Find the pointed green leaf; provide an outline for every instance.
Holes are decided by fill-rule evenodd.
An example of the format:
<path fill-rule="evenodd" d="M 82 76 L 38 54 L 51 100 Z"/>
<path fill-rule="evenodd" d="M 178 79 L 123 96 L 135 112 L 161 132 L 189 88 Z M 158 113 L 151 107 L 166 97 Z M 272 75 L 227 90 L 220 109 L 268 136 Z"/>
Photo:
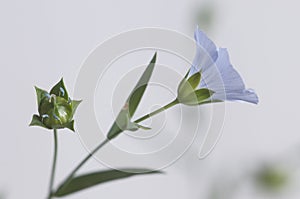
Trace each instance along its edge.
<path fill-rule="evenodd" d="M 65 87 L 63 80 L 63 78 L 51 89 L 50 94 L 54 94 L 54 95 L 62 97 L 68 101 L 69 99 L 68 93 Z"/>
<path fill-rule="evenodd" d="M 125 104 L 125 105 L 120 112 L 117 117 L 110 129 L 107 135 L 107 138 L 111 140 L 112 139 L 118 135 L 125 130 L 129 130 L 127 128 L 130 121 L 129 117 L 129 113 L 127 104 Z"/>
<path fill-rule="evenodd" d="M 137 108 L 146 89 L 148 83 L 151 77 L 156 61 L 156 59 L 157 53 L 155 53 L 152 59 L 144 72 L 133 90 L 128 99 L 129 109 L 130 118 L 132 117 L 135 112 Z"/>
<path fill-rule="evenodd" d="M 71 101 L 72 111 L 72 115 L 74 115 L 77 108 L 82 101 L 83 100 L 73 100 Z"/>
<path fill-rule="evenodd" d="M 129 130 L 134 131 L 138 129 L 140 127 L 138 127 L 134 124 L 132 124 L 130 120 L 135 112 L 147 87 L 148 82 L 149 82 L 151 76 L 156 62 L 156 53 L 155 53 L 152 59 L 144 72 L 136 85 L 126 101 L 125 105 L 124 106 L 118 115 L 109 132 L 107 136 L 107 138 L 111 140 L 112 139 L 125 130 Z"/>
<path fill-rule="evenodd" d="M 162 173 L 158 171 L 153 171 L 145 169 L 126 169 L 128 172 L 116 170 L 108 170 L 92 173 L 79 176 L 74 178 L 66 184 L 62 184 L 57 190 L 57 191 L 53 193 L 53 196 L 58 197 L 60 197 L 68 195 L 82 190 L 97 185 L 115 180 L 117 180 L 134 176 L 149 174 Z"/>
<path fill-rule="evenodd" d="M 124 131 L 119 127 L 119 126 L 116 121 L 115 121 L 111 127 L 108 134 L 107 133 L 107 138 L 110 140 L 114 138 L 122 132 Z"/>
<path fill-rule="evenodd" d="M 29 125 L 30 126 L 38 126 L 49 129 L 42 123 L 42 122 L 39 116 L 37 115 L 33 115 L 32 119 Z"/>
<path fill-rule="evenodd" d="M 35 86 L 36 93 L 37 97 L 37 104 L 39 107 L 41 100 L 45 97 L 50 97 L 49 93 L 46 91 Z"/>

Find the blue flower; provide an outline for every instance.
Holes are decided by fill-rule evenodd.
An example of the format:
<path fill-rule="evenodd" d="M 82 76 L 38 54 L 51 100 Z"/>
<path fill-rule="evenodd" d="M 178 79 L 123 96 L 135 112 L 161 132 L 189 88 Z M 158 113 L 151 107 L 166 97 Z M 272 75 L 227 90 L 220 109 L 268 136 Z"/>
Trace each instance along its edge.
<path fill-rule="evenodd" d="M 241 77 L 237 71 L 233 67 L 230 62 L 229 56 L 227 50 L 224 48 L 217 48 L 215 44 L 197 27 L 194 34 L 197 46 L 196 54 L 189 72 L 187 78 L 189 78 L 195 74 L 201 72 L 201 80 L 198 89 L 208 89 L 213 92 L 209 99 L 206 100 L 208 101 L 212 100 L 217 101 L 234 101 L 238 100 L 258 104 L 258 97 L 255 92 L 251 89 L 246 89 L 243 81 Z"/>

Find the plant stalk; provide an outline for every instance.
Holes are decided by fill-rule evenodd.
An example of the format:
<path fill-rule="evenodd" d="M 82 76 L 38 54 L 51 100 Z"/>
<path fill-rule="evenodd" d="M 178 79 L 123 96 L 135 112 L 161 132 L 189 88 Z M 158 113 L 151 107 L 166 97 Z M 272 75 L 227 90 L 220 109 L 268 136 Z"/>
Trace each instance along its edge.
<path fill-rule="evenodd" d="M 57 129 L 54 129 L 54 152 L 53 161 L 50 180 L 49 186 L 49 190 L 48 199 L 51 199 L 52 197 L 52 193 L 54 181 L 56 168 L 57 156 L 58 141 L 57 136 Z"/>
<path fill-rule="evenodd" d="M 111 140 L 106 138 L 106 139 L 99 144 L 96 148 L 83 159 L 79 164 L 69 175 L 63 183 L 62 186 L 66 186 L 73 178 L 77 171 L 93 156 L 96 152 L 107 144 L 107 143 Z M 180 102 L 176 99 L 174 100 L 168 104 L 146 115 L 145 115 L 138 119 L 133 122 L 138 123 L 147 119 L 169 108 L 170 108 L 175 105 L 179 103 Z"/>
<path fill-rule="evenodd" d="M 172 107 L 173 106 L 178 104 L 180 102 L 176 99 L 174 100 L 168 104 L 148 114 L 134 121 L 136 123 L 138 123 L 147 119 L 159 113 Z"/>

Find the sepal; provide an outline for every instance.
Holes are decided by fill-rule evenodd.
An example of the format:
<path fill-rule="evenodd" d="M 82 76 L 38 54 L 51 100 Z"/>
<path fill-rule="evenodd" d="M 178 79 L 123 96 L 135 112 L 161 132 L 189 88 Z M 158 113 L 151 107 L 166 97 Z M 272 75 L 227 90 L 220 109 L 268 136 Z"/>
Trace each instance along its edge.
<path fill-rule="evenodd" d="M 68 93 L 66 88 L 65 87 L 64 82 L 62 77 L 61 80 L 55 85 L 53 87 L 50 92 L 50 94 L 54 94 L 55 95 L 63 98 L 67 100 L 68 102 L 69 98 Z"/>
<path fill-rule="evenodd" d="M 74 115 L 79 105 L 82 101 L 83 100 L 71 100 L 72 114 L 73 115 Z"/>
<path fill-rule="evenodd" d="M 39 106 L 43 98 L 48 97 L 46 98 L 50 98 L 50 94 L 46 91 L 37 87 L 36 85 L 35 88 L 37 99 L 37 105 Z"/>
<path fill-rule="evenodd" d="M 74 132 L 75 132 L 74 125 L 74 120 L 72 120 L 72 121 L 66 124 L 64 124 L 64 127 L 69 129 Z"/>
<path fill-rule="evenodd" d="M 190 94 L 191 93 L 195 92 L 194 91 L 198 86 L 200 82 L 201 78 L 201 74 L 202 73 L 198 72 L 194 74 L 191 77 L 187 78 L 188 77 L 183 78 L 183 79 L 180 83 L 178 87 L 177 94 L 178 92 L 178 99 L 183 98 Z"/>
<path fill-rule="evenodd" d="M 48 127 L 45 126 L 38 115 L 33 115 L 32 119 L 29 125 L 30 126 L 39 126 L 45 128 L 49 129 L 48 128 Z"/>
<path fill-rule="evenodd" d="M 186 96 L 179 99 L 179 102 L 183 104 L 192 106 L 195 105 L 199 105 L 204 102 L 207 101 L 209 101 L 210 97 L 212 96 L 214 92 L 208 89 L 204 88 L 200 89 L 199 89 L 192 92 Z"/>

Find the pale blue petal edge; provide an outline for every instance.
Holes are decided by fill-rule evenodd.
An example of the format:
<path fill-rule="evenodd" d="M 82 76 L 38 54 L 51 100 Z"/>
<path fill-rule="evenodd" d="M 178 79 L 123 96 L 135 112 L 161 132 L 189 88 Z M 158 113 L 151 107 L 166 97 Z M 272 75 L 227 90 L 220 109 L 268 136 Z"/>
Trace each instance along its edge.
<path fill-rule="evenodd" d="M 192 64 L 191 71 L 190 69 L 189 76 L 190 76 L 197 72 L 206 70 L 207 68 L 217 60 L 218 54 L 217 48 L 213 41 L 208 38 L 206 34 L 202 31 L 197 26 L 194 33 L 194 37 L 196 42 L 197 49 L 196 47 L 196 54 Z"/>

